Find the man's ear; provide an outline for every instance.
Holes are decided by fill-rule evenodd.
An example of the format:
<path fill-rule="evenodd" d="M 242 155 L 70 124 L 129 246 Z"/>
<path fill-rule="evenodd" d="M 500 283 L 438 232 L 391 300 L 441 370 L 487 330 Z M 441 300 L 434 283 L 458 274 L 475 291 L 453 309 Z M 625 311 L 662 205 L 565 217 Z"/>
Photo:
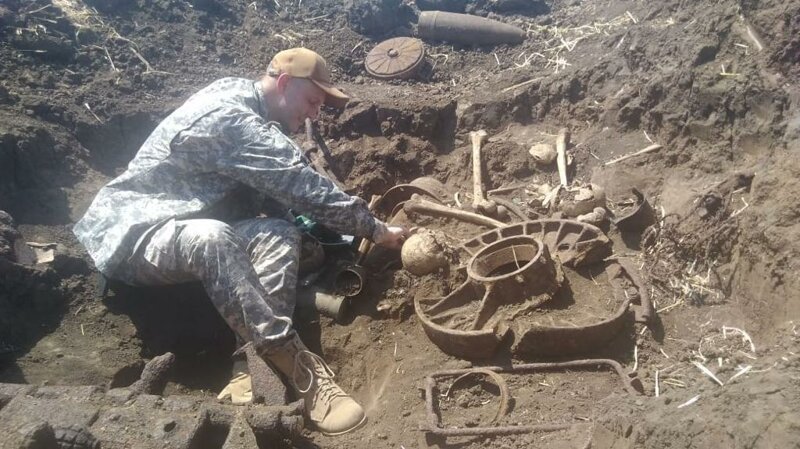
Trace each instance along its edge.
<path fill-rule="evenodd" d="M 282 95 L 284 94 L 289 83 L 291 79 L 291 76 L 285 73 L 283 73 L 278 76 L 277 81 L 277 88 L 278 92 Z"/>

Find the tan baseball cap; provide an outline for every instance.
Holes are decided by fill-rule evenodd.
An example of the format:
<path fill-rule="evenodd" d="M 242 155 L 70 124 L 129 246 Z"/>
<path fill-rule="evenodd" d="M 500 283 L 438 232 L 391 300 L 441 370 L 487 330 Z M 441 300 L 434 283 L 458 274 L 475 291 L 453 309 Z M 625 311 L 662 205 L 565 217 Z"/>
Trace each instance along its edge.
<path fill-rule="evenodd" d="M 278 53 L 274 56 L 268 68 L 268 75 L 277 76 L 284 73 L 293 77 L 309 79 L 327 94 L 325 102 L 326 105 L 338 108 L 344 107 L 350 98 L 331 83 L 330 74 L 326 60 L 314 51 L 304 48 L 292 48 Z"/>

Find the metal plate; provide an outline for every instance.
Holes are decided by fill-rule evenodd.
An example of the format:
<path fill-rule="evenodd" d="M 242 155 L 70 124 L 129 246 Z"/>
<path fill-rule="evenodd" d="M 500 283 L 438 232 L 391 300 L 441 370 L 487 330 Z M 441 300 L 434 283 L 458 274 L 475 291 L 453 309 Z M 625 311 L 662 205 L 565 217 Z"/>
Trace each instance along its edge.
<path fill-rule="evenodd" d="M 397 37 L 381 42 L 369 52 L 365 59 L 365 68 L 370 75 L 382 79 L 403 79 L 412 77 L 418 69 L 425 56 L 424 46 L 421 40 L 407 37 Z"/>

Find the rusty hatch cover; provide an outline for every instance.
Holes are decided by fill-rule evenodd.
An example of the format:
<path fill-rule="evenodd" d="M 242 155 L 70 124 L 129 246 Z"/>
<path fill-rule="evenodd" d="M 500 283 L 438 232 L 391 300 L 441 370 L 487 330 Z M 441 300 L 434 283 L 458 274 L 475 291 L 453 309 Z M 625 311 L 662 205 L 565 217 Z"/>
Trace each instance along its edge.
<path fill-rule="evenodd" d="M 425 53 L 422 41 L 418 39 L 405 37 L 397 37 L 381 42 L 370 51 L 365 60 L 365 68 L 370 75 L 382 79 L 403 79 L 411 77 L 415 74 L 424 58 Z"/>

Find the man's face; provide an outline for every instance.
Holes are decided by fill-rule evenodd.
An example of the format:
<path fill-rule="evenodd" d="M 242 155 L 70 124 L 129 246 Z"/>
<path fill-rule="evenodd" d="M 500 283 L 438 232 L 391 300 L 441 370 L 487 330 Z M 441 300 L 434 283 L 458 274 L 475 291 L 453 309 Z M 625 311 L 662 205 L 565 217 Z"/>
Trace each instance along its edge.
<path fill-rule="evenodd" d="M 278 77 L 278 90 L 281 95 L 277 111 L 271 111 L 274 118 L 289 132 L 298 132 L 304 124 L 306 118 L 316 119 L 326 98 L 325 92 L 308 79 L 296 78 L 283 74 Z"/>

